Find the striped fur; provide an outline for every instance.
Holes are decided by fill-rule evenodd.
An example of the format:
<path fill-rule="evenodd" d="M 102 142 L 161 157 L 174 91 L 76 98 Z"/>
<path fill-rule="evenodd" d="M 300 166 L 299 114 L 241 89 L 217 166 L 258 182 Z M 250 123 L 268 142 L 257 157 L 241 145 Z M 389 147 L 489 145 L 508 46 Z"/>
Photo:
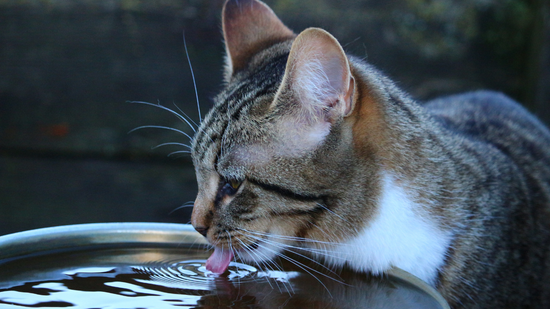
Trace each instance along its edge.
<path fill-rule="evenodd" d="M 226 83 L 193 139 L 192 152 L 199 188 L 192 219 L 193 225 L 205 235 L 212 245 L 232 249 L 237 257 L 269 267 L 272 258 L 284 255 L 284 250 L 300 250 L 332 266 L 348 266 L 361 271 L 382 273 L 391 267 L 403 268 L 436 287 L 454 308 L 550 308 L 550 302 L 550 227 L 550 132 L 534 117 L 512 100 L 499 93 L 482 91 L 441 98 L 422 105 L 413 100 L 384 75 L 364 61 L 345 55 L 334 37 L 320 29 L 309 29 L 296 36 L 277 19 L 269 8 L 257 0 L 229 0 L 224 9 L 224 30 L 228 55 Z M 241 28 L 246 45 L 240 46 L 238 38 L 230 37 Z M 332 89 L 317 92 L 316 87 L 328 81 Z M 245 30 L 260 22 L 267 30 Z M 304 76 L 308 80 L 297 82 L 297 76 Z M 312 143 L 307 134 L 316 134 Z M 307 66 L 316 68 L 304 73 Z"/>

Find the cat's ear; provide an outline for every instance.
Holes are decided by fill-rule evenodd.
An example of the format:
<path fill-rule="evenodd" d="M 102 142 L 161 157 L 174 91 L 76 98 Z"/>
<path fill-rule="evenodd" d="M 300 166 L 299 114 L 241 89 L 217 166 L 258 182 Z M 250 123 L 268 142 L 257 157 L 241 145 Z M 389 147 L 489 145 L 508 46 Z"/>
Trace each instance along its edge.
<path fill-rule="evenodd" d="M 340 44 L 330 33 L 318 28 L 309 28 L 302 32 L 293 43 L 286 68 L 281 89 L 291 89 L 301 108 L 314 116 L 321 117 L 330 121 L 337 117 L 346 117 L 352 112 L 353 108 L 354 79 L 351 74 L 349 62 Z"/>
<path fill-rule="evenodd" d="M 244 68 L 253 55 L 269 46 L 295 37 L 294 33 L 282 23 L 270 8 L 262 2 L 257 0 L 228 0 L 224 6 L 222 16 L 223 31 L 227 55 L 225 76 L 227 80 L 234 72 Z"/>
<path fill-rule="evenodd" d="M 293 43 L 287 63 L 282 83 L 273 104 L 281 106 L 286 104 L 287 108 L 283 107 L 290 115 L 285 117 L 280 129 L 287 132 L 282 134 L 288 142 L 292 140 L 293 147 L 300 149 L 300 153 L 309 151 L 324 141 L 334 123 L 338 120 L 348 116 L 352 113 L 354 106 L 354 98 L 355 82 L 351 73 L 349 61 L 338 41 L 330 34 L 322 29 L 310 28 L 300 33 Z"/>

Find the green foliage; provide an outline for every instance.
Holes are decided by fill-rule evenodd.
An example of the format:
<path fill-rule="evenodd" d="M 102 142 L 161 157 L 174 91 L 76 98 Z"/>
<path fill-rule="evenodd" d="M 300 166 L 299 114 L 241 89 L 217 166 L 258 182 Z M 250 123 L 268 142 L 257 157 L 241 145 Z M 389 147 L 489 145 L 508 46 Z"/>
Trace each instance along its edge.
<path fill-rule="evenodd" d="M 535 11 L 526 1 L 518 0 L 501 0 L 498 5 L 488 12 L 485 22 L 485 29 L 481 36 L 487 43 L 494 48 L 495 53 L 501 55 L 523 49 L 527 44 L 530 38 L 532 23 L 534 19 Z"/>

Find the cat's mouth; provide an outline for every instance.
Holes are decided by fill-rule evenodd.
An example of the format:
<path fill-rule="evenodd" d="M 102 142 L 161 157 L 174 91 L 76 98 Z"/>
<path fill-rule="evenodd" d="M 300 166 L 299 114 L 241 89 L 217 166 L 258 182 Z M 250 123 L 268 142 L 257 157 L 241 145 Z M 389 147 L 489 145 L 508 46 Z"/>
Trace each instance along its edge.
<path fill-rule="evenodd" d="M 234 256 L 233 250 L 227 248 L 219 247 L 215 247 L 213 254 L 209 257 L 206 263 L 206 269 L 216 274 L 220 274 L 224 273 L 227 269 L 231 261 L 233 260 Z"/>
<path fill-rule="evenodd" d="M 214 251 L 208 259 L 206 263 L 206 269 L 215 274 L 223 274 L 228 269 L 229 265 L 236 255 L 243 261 L 254 262 L 258 263 L 261 260 L 269 260 L 278 254 L 277 246 L 271 246 L 258 240 L 254 243 L 248 244 L 244 247 L 238 248 L 234 246 L 215 246 Z"/>

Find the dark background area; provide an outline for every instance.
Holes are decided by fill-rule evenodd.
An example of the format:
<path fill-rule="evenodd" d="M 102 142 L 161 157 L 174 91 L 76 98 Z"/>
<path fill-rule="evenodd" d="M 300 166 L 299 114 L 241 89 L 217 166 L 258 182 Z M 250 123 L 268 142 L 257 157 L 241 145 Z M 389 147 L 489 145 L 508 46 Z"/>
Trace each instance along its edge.
<path fill-rule="evenodd" d="M 161 104 L 175 110 L 180 109 L 196 121 L 198 116 L 192 77 L 183 43 L 184 32 L 196 80 L 202 115 L 210 108 L 212 98 L 220 87 L 223 58 L 220 18 L 223 1 L 191 0 L 56 0 L 0 0 L 0 235 L 35 228 L 75 223 L 129 221 L 188 222 L 191 208 L 175 209 L 194 198 L 196 191 L 195 177 L 189 156 L 169 153 L 185 149 L 179 146 L 151 147 L 168 142 L 189 143 L 188 137 L 175 132 L 158 129 L 145 129 L 127 133 L 134 128 L 144 125 L 158 125 L 177 128 L 192 136 L 191 128 L 166 111 L 156 107 L 127 103 L 135 100 Z M 541 0 L 391 0 L 385 1 L 363 0 L 332 1 L 328 0 L 265 0 L 286 24 L 297 32 L 311 26 L 322 27 L 335 35 L 348 52 L 365 58 L 385 72 L 415 97 L 422 101 L 441 95 L 477 89 L 492 89 L 504 92 L 520 102 L 546 122 L 550 124 L 550 11 L 548 2 Z"/>

